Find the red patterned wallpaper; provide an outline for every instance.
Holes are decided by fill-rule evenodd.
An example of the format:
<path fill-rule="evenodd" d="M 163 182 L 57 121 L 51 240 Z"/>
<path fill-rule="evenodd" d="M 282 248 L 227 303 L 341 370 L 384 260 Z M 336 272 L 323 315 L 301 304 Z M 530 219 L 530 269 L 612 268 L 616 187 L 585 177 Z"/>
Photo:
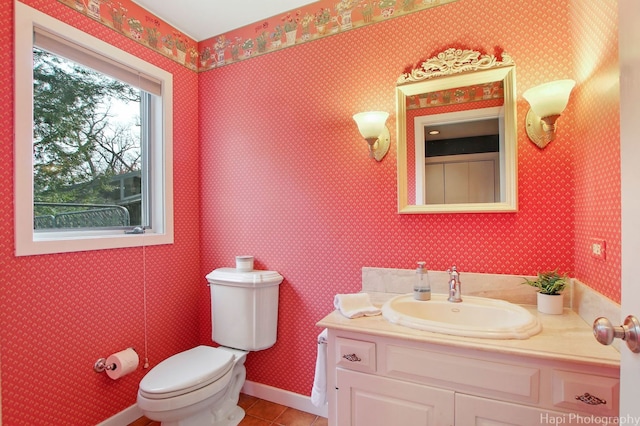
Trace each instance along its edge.
<path fill-rule="evenodd" d="M 575 76 L 579 89 L 575 94 L 577 134 L 575 140 L 575 244 L 575 276 L 618 303 L 621 296 L 621 209 L 620 186 L 619 74 L 618 53 L 618 2 L 613 0 L 597 2 L 572 1 L 571 8 L 572 26 L 579 37 L 573 37 L 573 43 Z M 591 246 L 594 238 L 605 240 L 605 260 L 591 256 Z"/>
<path fill-rule="evenodd" d="M 248 355 L 248 379 L 301 394 L 309 394 L 314 373 L 316 322 L 332 309 L 333 294 L 359 290 L 362 266 L 412 268 L 417 259 L 427 260 L 429 268 L 444 270 L 455 262 L 462 271 L 525 274 L 556 267 L 567 270 L 613 300 L 619 301 L 619 157 L 617 95 L 615 85 L 600 85 L 617 72 L 616 2 L 571 0 L 538 2 L 463 0 L 198 74 L 114 32 L 55 0 L 27 0 L 33 6 L 171 71 L 175 77 L 175 245 L 146 248 L 146 268 L 141 248 L 17 258 L 13 256 L 13 185 L 0 186 L 4 208 L 0 213 L 0 333 L 3 424 L 95 424 L 133 404 L 142 369 L 115 382 L 91 370 L 96 359 L 131 345 L 143 352 L 143 276 L 146 280 L 150 360 L 152 365 L 181 350 L 210 341 L 209 295 L 203 275 L 216 267 L 232 265 L 236 254 L 254 254 L 258 268 L 279 270 L 286 279 L 281 286 L 278 340 L 273 348 Z M 389 128 L 395 135 L 394 86 L 399 74 L 448 47 L 474 48 L 491 54 L 497 47 L 510 53 L 517 65 L 519 168 L 519 213 L 511 214 L 405 215 L 396 214 L 395 146 L 380 164 L 368 158 L 367 147 L 350 116 L 356 112 L 373 109 L 390 110 Z M 558 138 L 542 151 L 528 141 L 522 126 L 527 107 L 521 95 L 525 89 L 546 81 L 574 77 L 579 83 L 559 124 Z M 12 1 L 0 0 L 0 36 L 4 41 L 1 96 L 8 107 L 12 101 Z M 3 108 L 0 180 L 13 182 L 12 109 Z M 593 236 L 607 240 L 607 260 L 601 261 L 584 255 L 584 242 Z"/>
<path fill-rule="evenodd" d="M 589 50 L 571 43 L 581 38 L 582 27 L 570 17 L 572 1 L 529 2 L 465 0 L 200 74 L 200 96 L 202 167 L 203 272 L 215 265 L 231 262 L 235 254 L 252 253 L 263 267 L 280 271 L 286 279 L 281 288 L 279 339 L 274 348 L 248 356 L 248 379 L 304 394 L 311 388 L 317 329 L 313 324 L 330 311 L 333 294 L 359 290 L 361 266 L 412 268 L 416 260 L 425 259 L 429 268 L 444 270 L 455 263 L 463 271 L 522 274 L 535 274 L 538 270 L 554 268 L 570 272 L 610 298 L 619 301 L 619 258 L 609 257 L 594 283 L 585 267 L 576 265 L 576 223 L 585 223 L 579 235 L 599 232 L 593 222 L 601 213 L 589 204 L 576 211 L 576 197 L 588 191 L 589 181 L 603 178 L 605 185 L 619 181 L 619 166 L 597 165 L 597 175 L 585 172 L 584 165 L 575 160 L 588 154 L 578 131 L 580 109 L 592 114 L 578 87 L 559 123 L 558 139 L 542 151 L 528 140 L 522 124 L 528 107 L 521 95 L 527 88 L 556 79 L 576 77 L 573 49 Z M 396 155 L 394 147 L 381 163 L 369 160 L 367 148 L 350 116 L 364 110 L 390 110 L 389 128 L 395 134 L 394 85 L 399 74 L 448 47 L 471 48 L 492 54 L 496 48 L 509 52 L 517 65 L 518 122 L 519 212 L 512 214 L 405 215 L 396 214 Z M 594 139 L 599 139 L 600 157 L 615 158 L 620 148 L 615 133 L 617 110 L 609 111 L 613 118 Z M 619 212 L 619 200 L 608 215 L 611 245 L 619 244 Z M 612 58 L 616 55 L 615 41 L 603 40 Z M 202 317 L 204 325 L 209 309 L 203 292 Z M 595 194 L 599 202 L 615 202 L 607 194 Z M 607 18 L 616 21 L 615 10 L 603 8 Z M 208 342 L 209 329 L 202 329 L 202 342 Z M 590 2 L 581 2 L 581 8 L 590 9 Z M 619 188 L 614 185 L 610 193 L 619 195 Z"/>
<path fill-rule="evenodd" d="M 13 1 L 0 0 L 0 39 L 4 40 L 0 56 L 4 65 L 0 71 L 2 105 L 2 119 L 0 155 L 0 179 L 7 184 L 0 186 L 0 271 L 0 337 L 3 425 L 88 425 L 98 423 L 135 403 L 137 387 L 145 371 L 141 369 L 116 381 L 92 371 L 96 359 L 132 346 L 140 353 L 144 353 L 144 275 L 147 281 L 148 345 L 151 366 L 174 353 L 197 346 L 199 321 L 197 306 L 201 288 L 206 288 L 200 267 L 198 136 L 197 74 L 63 5 L 55 0 L 30 0 L 25 3 L 172 72 L 174 76 L 174 193 L 175 243 L 171 245 L 146 247 L 146 268 L 141 248 L 22 257 L 14 257 L 13 228 L 13 111 L 11 107 L 13 96 Z"/>

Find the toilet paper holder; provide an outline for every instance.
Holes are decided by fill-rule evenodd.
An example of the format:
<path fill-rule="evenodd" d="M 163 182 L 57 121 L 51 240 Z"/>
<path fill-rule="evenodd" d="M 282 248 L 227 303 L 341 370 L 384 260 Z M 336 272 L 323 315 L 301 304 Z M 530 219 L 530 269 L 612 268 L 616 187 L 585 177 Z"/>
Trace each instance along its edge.
<path fill-rule="evenodd" d="M 95 372 L 99 373 L 106 372 L 106 375 L 111 379 L 116 380 L 131 373 L 135 372 L 139 365 L 139 357 L 134 348 L 130 347 L 119 352 L 114 353 L 105 358 L 98 359 L 94 364 L 93 368 Z"/>
<path fill-rule="evenodd" d="M 95 372 L 100 373 L 104 372 L 107 370 L 113 370 L 117 367 L 115 363 L 107 364 L 106 359 L 107 358 L 99 358 L 95 363 L 93 368 Z"/>
<path fill-rule="evenodd" d="M 100 373 L 107 371 L 112 371 L 117 369 L 118 365 L 114 362 L 107 362 L 107 359 L 119 354 L 114 354 L 107 358 L 99 358 L 94 364 L 93 368 L 95 372 Z M 133 350 L 134 353 L 136 353 L 136 357 L 137 359 L 137 354 L 134 348 L 132 347 L 127 350 Z M 136 367 L 138 362 L 136 358 Z"/>

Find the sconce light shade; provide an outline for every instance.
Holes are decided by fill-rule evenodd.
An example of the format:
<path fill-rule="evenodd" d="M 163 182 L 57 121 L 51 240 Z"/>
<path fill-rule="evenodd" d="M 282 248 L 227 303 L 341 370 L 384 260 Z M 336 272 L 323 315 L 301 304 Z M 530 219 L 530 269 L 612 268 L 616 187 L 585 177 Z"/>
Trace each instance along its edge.
<path fill-rule="evenodd" d="M 546 83 L 529 89 L 523 93 L 523 97 L 526 99 L 530 106 L 526 119 L 526 127 L 527 133 L 532 142 L 533 142 L 542 149 L 555 138 L 556 125 L 556 121 L 567 106 L 570 94 L 576 83 L 574 80 L 566 79 Z"/>
<path fill-rule="evenodd" d="M 389 115 L 389 113 L 380 111 L 370 111 L 355 114 L 353 118 L 356 122 L 361 135 L 366 139 L 373 138 L 377 139 L 382 132 Z"/>
<path fill-rule="evenodd" d="M 574 80 L 566 79 L 546 83 L 529 89 L 523 93 L 523 97 L 527 100 L 535 114 L 541 117 L 545 117 L 553 115 L 560 115 L 564 110 L 568 104 L 569 96 L 573 88 L 576 84 Z"/>
<path fill-rule="evenodd" d="M 366 140 L 369 146 L 369 156 L 376 159 L 377 161 L 381 161 L 388 151 L 390 139 L 390 134 L 385 122 L 389 118 L 389 113 L 382 111 L 370 111 L 355 114 L 353 117 L 363 138 Z"/>

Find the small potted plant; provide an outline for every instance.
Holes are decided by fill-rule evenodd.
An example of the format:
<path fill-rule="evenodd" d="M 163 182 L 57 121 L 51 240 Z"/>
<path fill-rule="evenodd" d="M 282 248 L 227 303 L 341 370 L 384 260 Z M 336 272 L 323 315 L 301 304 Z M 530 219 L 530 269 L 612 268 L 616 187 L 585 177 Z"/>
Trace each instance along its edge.
<path fill-rule="evenodd" d="M 321 8 L 315 15 L 315 23 L 317 31 L 319 36 L 326 34 L 327 29 L 327 25 L 328 25 L 331 19 L 331 11 L 327 8 Z"/>
<path fill-rule="evenodd" d="M 558 273 L 557 270 L 546 272 L 539 272 L 535 280 L 530 280 L 526 278 L 523 283 L 538 288 L 537 301 L 537 307 L 539 312 L 550 314 L 562 314 L 563 310 L 563 296 L 561 292 L 565 289 L 569 279 L 566 275 Z"/>
<path fill-rule="evenodd" d="M 136 40 L 140 40 L 143 34 L 143 28 L 141 22 L 137 19 L 133 18 L 129 18 L 127 21 L 129 25 L 130 34 L 133 39 Z"/>
<path fill-rule="evenodd" d="M 290 46 L 295 44 L 297 35 L 297 31 L 299 19 L 300 11 L 298 11 L 293 17 L 290 12 L 284 17 L 282 19 L 285 33 L 286 41 L 286 46 Z"/>
<path fill-rule="evenodd" d="M 200 58 L 201 66 L 204 67 L 206 66 L 208 61 L 211 57 L 211 51 L 210 47 L 206 46 L 200 53 Z"/>

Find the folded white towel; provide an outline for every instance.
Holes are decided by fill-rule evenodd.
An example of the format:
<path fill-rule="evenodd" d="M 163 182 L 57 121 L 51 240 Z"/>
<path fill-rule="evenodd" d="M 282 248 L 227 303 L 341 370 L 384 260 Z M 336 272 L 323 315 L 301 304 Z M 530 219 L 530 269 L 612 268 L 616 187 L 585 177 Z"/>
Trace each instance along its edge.
<path fill-rule="evenodd" d="M 326 377 L 327 373 L 326 369 L 327 345 L 327 329 L 324 329 L 318 336 L 318 348 L 314 380 L 311 395 L 311 401 L 314 406 L 321 407 L 326 404 Z"/>
<path fill-rule="evenodd" d="M 382 314 L 380 309 L 371 304 L 369 293 L 357 293 L 355 294 L 337 294 L 334 299 L 334 306 L 345 316 L 349 318 L 356 318 L 364 316 L 373 316 Z"/>

